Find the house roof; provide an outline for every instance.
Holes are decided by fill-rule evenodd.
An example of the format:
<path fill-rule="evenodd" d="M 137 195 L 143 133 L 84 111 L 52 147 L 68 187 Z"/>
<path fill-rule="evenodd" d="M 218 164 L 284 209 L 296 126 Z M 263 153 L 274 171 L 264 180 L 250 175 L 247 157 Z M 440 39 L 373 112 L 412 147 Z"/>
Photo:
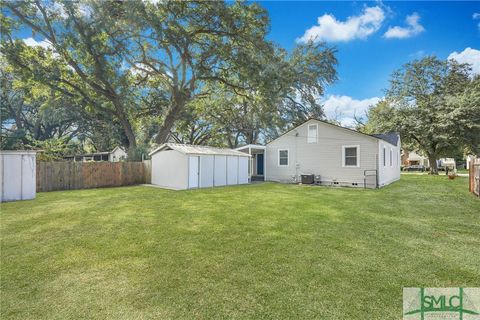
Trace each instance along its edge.
<path fill-rule="evenodd" d="M 292 128 L 284 133 L 278 137 L 272 140 L 267 143 L 268 144 L 276 140 L 282 136 L 299 127 L 307 122 L 311 120 L 317 121 L 341 129 L 350 131 L 357 134 L 376 139 L 383 140 L 387 142 L 396 146 L 397 146 L 399 137 L 399 134 L 397 133 L 380 134 L 372 135 L 361 132 L 348 128 L 331 123 L 326 121 L 311 117 L 306 120 L 300 124 Z M 391 135 L 389 134 L 396 135 L 396 139 L 397 139 L 395 143 L 393 143 L 381 137 L 378 136 L 383 135 Z M 391 141 L 395 140 L 391 136 Z"/>
<path fill-rule="evenodd" d="M 207 146 L 195 145 L 181 144 L 171 143 L 167 143 L 160 146 L 149 153 L 150 156 L 160 151 L 175 150 L 184 154 L 209 155 L 225 155 L 236 156 L 251 157 L 248 154 L 238 151 L 226 148 L 220 148 Z"/>
<path fill-rule="evenodd" d="M 234 150 L 236 150 L 240 151 L 241 150 L 247 150 L 248 148 L 255 149 L 259 149 L 263 150 L 266 149 L 266 146 L 262 145 L 254 144 L 250 144 L 246 145 L 239 147 Z"/>
<path fill-rule="evenodd" d="M 95 152 L 91 153 L 77 154 L 64 156 L 64 158 L 81 157 L 89 157 L 101 155 L 108 155 L 114 152 L 115 152 L 115 150 L 119 149 L 125 152 L 126 151 L 122 148 L 124 147 L 117 146 L 111 151 Z"/>
<path fill-rule="evenodd" d="M 123 150 L 121 151 L 125 152 L 125 149 L 124 148 L 120 146 L 116 146 L 111 152 L 110 150 L 110 153 L 114 153 L 117 149 Z"/>
<path fill-rule="evenodd" d="M 103 155 L 107 155 L 111 153 L 109 152 L 96 152 L 94 153 L 90 153 L 80 154 L 64 156 L 64 158 L 81 157 L 89 157 Z"/>
<path fill-rule="evenodd" d="M 398 145 L 399 138 L 400 138 L 399 134 L 394 132 L 389 132 L 391 133 L 379 134 L 372 134 L 372 136 L 373 136 L 388 142 L 389 143 L 396 146 Z"/>

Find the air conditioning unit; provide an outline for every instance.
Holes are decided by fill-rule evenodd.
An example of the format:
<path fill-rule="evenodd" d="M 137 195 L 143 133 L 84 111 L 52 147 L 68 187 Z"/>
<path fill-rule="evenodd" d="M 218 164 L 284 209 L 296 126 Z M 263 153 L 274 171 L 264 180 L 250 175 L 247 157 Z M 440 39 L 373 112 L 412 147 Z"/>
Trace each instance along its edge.
<path fill-rule="evenodd" d="M 313 184 L 314 182 L 314 177 L 316 177 L 312 174 L 302 174 L 301 177 L 301 183 L 304 184 Z"/>

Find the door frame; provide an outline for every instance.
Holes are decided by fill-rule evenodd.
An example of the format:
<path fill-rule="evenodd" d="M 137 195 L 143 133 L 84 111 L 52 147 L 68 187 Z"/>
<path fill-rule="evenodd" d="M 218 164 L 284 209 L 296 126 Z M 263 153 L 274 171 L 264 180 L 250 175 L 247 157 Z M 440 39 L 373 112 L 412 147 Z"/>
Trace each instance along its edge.
<path fill-rule="evenodd" d="M 255 158 L 256 160 L 256 175 L 259 176 L 264 176 L 265 168 L 265 157 L 264 153 L 257 153 Z M 260 175 L 259 170 L 259 158 L 260 154 L 262 159 L 261 164 L 262 173 Z"/>
<path fill-rule="evenodd" d="M 188 189 L 195 189 L 200 187 L 200 156 L 193 156 L 189 155 L 188 162 L 188 179 L 187 183 Z M 196 186 L 191 186 L 191 178 L 190 180 L 191 174 L 190 176 L 192 158 L 197 158 L 192 161 L 198 162 L 197 163 L 197 175 L 196 173 L 197 178 L 197 182 Z"/>

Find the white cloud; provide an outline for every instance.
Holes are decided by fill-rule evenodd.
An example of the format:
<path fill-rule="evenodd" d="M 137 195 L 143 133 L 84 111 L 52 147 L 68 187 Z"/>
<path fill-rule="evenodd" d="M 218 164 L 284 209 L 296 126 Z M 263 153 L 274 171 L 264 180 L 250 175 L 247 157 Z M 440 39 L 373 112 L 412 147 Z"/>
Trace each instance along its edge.
<path fill-rule="evenodd" d="M 348 17 L 346 21 L 338 21 L 332 14 L 325 14 L 322 16 L 318 17 L 318 24 L 306 30 L 304 35 L 300 38 L 296 40 L 299 42 L 307 42 L 311 40 L 315 42 L 324 41 L 347 41 L 355 39 L 364 39 L 377 31 L 380 27 L 385 18 L 384 10 L 378 6 L 373 7 L 368 7 L 363 10 L 361 15 Z"/>
<path fill-rule="evenodd" d="M 341 125 L 349 127 L 355 124 L 354 117 L 356 115 L 360 117 L 364 115 L 366 110 L 371 106 L 379 102 L 382 99 L 378 97 L 367 98 L 369 99 L 358 100 L 348 96 L 330 95 L 324 102 L 324 110 L 326 115 L 328 119 L 332 119 L 340 121 Z"/>
<path fill-rule="evenodd" d="M 469 47 L 468 47 L 459 53 L 455 51 L 448 56 L 448 60 L 453 59 L 460 63 L 467 63 L 471 64 L 472 68 L 472 74 L 480 74 L 480 51 Z"/>
<path fill-rule="evenodd" d="M 418 59 L 420 59 L 426 56 L 426 54 L 425 50 L 419 50 L 411 54 L 409 54 L 410 59 L 411 58 Z"/>
<path fill-rule="evenodd" d="M 480 13 L 474 13 L 472 17 L 474 20 L 480 20 Z M 480 32 L 480 21 L 477 25 Z"/>
<path fill-rule="evenodd" d="M 151 67 L 145 64 L 141 63 L 137 63 L 133 65 L 132 65 L 130 69 L 131 74 L 135 76 L 138 75 L 142 76 L 142 77 L 146 76 L 149 73 L 153 71 Z"/>
<path fill-rule="evenodd" d="M 426 30 L 419 22 L 420 17 L 416 12 L 406 17 L 406 21 L 407 27 L 401 27 L 399 26 L 391 27 L 385 32 L 384 37 L 389 39 L 394 38 L 403 39 L 411 37 L 419 34 Z"/>
<path fill-rule="evenodd" d="M 31 37 L 23 39 L 23 41 L 27 46 L 34 47 L 39 46 L 45 49 L 52 49 L 52 47 L 51 43 L 46 40 L 38 41 Z"/>

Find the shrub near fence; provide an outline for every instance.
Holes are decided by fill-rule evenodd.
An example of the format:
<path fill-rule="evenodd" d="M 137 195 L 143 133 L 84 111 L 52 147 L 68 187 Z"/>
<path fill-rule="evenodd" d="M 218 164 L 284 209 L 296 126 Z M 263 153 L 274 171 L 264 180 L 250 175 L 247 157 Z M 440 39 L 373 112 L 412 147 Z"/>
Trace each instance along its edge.
<path fill-rule="evenodd" d="M 133 185 L 137 184 L 150 183 L 150 167 L 149 162 L 37 162 L 36 174 L 37 192 L 60 190 L 87 189 L 89 188 L 110 187 Z"/>

